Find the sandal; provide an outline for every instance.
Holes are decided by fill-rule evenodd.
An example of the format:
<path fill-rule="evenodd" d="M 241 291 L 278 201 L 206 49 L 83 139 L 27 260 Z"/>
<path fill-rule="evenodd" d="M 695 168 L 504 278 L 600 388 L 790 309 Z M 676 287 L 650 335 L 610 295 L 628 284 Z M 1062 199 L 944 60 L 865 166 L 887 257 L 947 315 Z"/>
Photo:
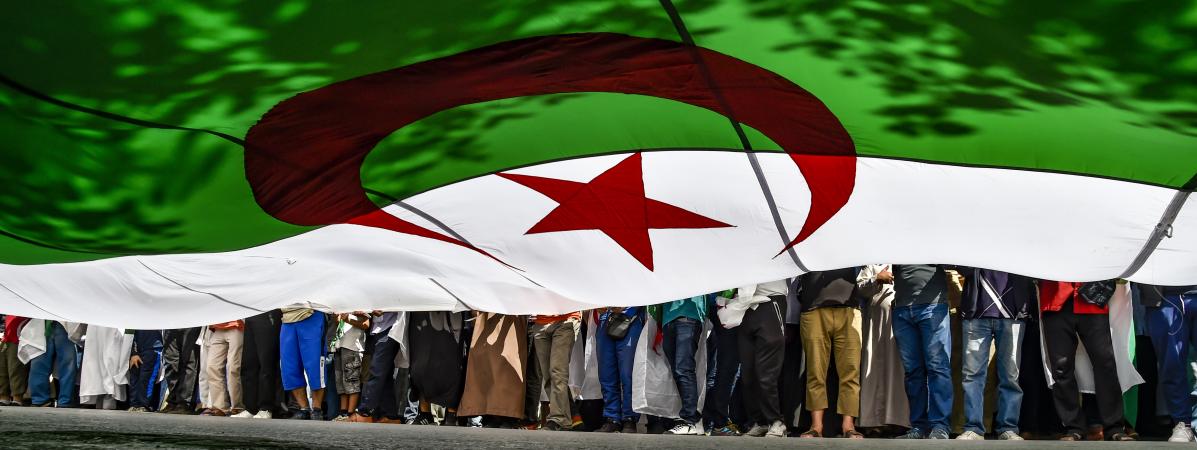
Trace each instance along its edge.
<path fill-rule="evenodd" d="M 802 438 L 823 438 L 821 432 L 811 429 L 802 433 L 797 437 Z"/>
<path fill-rule="evenodd" d="M 865 439 L 865 435 L 862 433 L 854 429 L 844 431 L 844 438 L 851 439 Z"/>

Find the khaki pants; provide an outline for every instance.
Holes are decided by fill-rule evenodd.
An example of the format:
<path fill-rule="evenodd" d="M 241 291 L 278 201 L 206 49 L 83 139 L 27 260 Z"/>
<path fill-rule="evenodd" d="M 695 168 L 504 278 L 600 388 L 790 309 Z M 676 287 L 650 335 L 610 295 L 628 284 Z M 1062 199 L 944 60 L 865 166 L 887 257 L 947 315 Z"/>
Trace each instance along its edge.
<path fill-rule="evenodd" d="M 28 367 L 20 362 L 18 358 L 18 343 L 0 343 L 0 400 L 6 400 L 10 399 L 21 402 L 27 390 Z"/>
<path fill-rule="evenodd" d="M 542 382 L 548 382 L 549 412 L 548 419 L 565 428 L 569 428 L 573 423 L 570 405 L 570 393 L 568 385 L 570 359 L 573 346 L 579 331 L 580 320 L 572 318 L 561 322 L 534 325 L 532 329 L 537 362 L 542 376 Z"/>
<path fill-rule="evenodd" d="M 209 397 L 212 401 L 211 408 L 229 411 L 229 401 L 231 397 L 232 409 L 243 409 L 241 386 L 241 369 L 244 331 L 232 329 L 213 331 L 205 343 L 207 347 L 207 378 Z"/>
<path fill-rule="evenodd" d="M 860 393 L 859 372 L 861 353 L 861 314 L 858 309 L 848 307 L 816 308 L 801 314 L 800 330 L 803 349 L 806 355 L 807 384 L 806 407 L 808 411 L 822 410 L 827 408 L 826 375 L 832 354 L 834 354 L 836 367 L 839 378 L 839 386 L 836 412 L 845 416 L 859 417 Z"/>

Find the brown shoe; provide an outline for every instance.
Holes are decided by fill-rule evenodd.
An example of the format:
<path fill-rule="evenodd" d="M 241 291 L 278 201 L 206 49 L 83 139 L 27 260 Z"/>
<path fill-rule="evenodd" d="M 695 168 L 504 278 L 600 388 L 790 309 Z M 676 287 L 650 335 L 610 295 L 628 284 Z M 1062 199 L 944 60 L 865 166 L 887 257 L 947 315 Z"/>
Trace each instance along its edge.
<path fill-rule="evenodd" d="M 389 418 L 385 417 L 381 417 L 373 423 L 386 424 L 404 424 L 403 420 L 398 418 L 394 419 Z"/>
<path fill-rule="evenodd" d="M 1062 435 L 1059 439 L 1061 441 L 1080 441 L 1084 438 L 1078 433 L 1074 433 L 1070 432 Z"/>
<path fill-rule="evenodd" d="M 1085 440 L 1094 441 L 1104 441 L 1104 428 L 1101 426 L 1095 426 L 1097 427 L 1092 427 L 1086 432 Z"/>
<path fill-rule="evenodd" d="M 350 416 L 349 421 L 356 423 L 374 423 L 376 422 L 372 417 L 359 414 L 355 412 Z"/>

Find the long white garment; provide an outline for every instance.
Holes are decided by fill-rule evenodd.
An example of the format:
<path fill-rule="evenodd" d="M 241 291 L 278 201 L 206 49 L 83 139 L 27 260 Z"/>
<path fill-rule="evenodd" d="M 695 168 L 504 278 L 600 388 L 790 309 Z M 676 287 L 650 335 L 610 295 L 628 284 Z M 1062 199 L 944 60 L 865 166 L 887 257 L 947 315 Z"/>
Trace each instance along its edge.
<path fill-rule="evenodd" d="M 407 332 L 409 320 L 408 319 L 409 314 L 406 312 L 401 312 L 388 332 L 387 337 L 397 342 L 399 347 L 394 360 L 396 370 L 401 369 L 410 369 L 410 351 Z"/>
<path fill-rule="evenodd" d="M 663 348 L 652 348 L 660 326 L 654 318 L 646 314 L 646 320 L 637 344 L 632 376 L 632 409 L 638 413 L 676 419 L 680 418 L 681 400 Z M 711 322 L 704 321 L 695 355 L 698 390 L 698 404 L 700 412 L 705 399 L 707 364 L 706 340 L 711 331 Z"/>
<path fill-rule="evenodd" d="M 891 305 L 895 295 L 893 283 L 880 283 L 876 281 L 877 274 L 892 267 L 887 264 L 872 264 L 864 267 L 857 278 L 858 292 L 869 299 L 862 316 L 862 353 L 860 379 L 861 392 L 860 427 L 875 427 L 889 424 L 909 427 L 909 407 L 904 385 L 904 372 L 892 327 Z"/>
<path fill-rule="evenodd" d="M 596 333 L 598 325 L 591 311 L 585 311 L 582 318 L 587 322 L 586 333 L 581 339 L 576 339 L 571 354 L 569 378 L 569 385 L 572 396 L 578 400 L 585 400 L 602 399 L 601 386 L 598 379 L 598 366 Z"/>
<path fill-rule="evenodd" d="M 46 352 L 47 344 L 45 334 L 45 320 L 39 319 L 31 319 L 22 327 L 19 333 L 18 354 L 18 359 L 24 364 L 29 364 L 30 361 Z"/>
<path fill-rule="evenodd" d="M 207 346 L 203 344 L 207 341 L 212 332 L 208 326 L 203 326 L 196 343 L 199 347 L 199 360 L 197 364 L 198 369 L 198 393 L 201 405 L 206 407 L 213 404 L 208 388 L 207 375 Z"/>
<path fill-rule="evenodd" d="M 1113 348 L 1118 376 L 1122 391 L 1126 392 L 1134 386 L 1145 382 L 1133 365 L 1129 349 L 1133 338 L 1133 309 L 1130 299 L 1128 284 L 1119 284 L 1109 304 L 1109 318 Z M 1095 393 L 1095 384 L 1092 364 L 1083 344 L 1079 342 L 1075 362 L 1075 375 L 1080 393 Z M 1048 359 L 1048 354 L 1042 332 L 1040 334 L 1040 341 L 1046 378 L 1049 386 L 1053 386 L 1055 382 L 1052 376 Z"/>
<path fill-rule="evenodd" d="M 79 395 L 82 404 L 95 404 L 105 395 L 113 397 L 116 401 L 124 401 L 126 397 L 126 386 L 128 382 L 129 361 L 133 342 L 133 335 L 124 333 L 123 330 L 107 327 L 91 325 L 87 329 L 79 381 Z"/>

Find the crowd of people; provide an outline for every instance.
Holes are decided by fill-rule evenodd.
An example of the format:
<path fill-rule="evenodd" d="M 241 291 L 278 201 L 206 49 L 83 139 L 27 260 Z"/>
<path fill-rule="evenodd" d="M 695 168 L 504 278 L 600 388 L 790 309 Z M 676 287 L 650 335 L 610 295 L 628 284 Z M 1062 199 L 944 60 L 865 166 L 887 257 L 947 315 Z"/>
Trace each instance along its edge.
<path fill-rule="evenodd" d="M 1197 286 L 1167 287 L 1131 284 L 1118 280 L 1090 283 L 1052 282 L 986 269 L 937 265 L 871 265 L 826 271 L 643 307 L 610 307 L 559 315 L 517 316 L 481 312 L 321 312 L 300 304 L 235 321 L 188 329 L 128 330 L 58 321 L 5 316 L 0 361 L 0 406 L 56 406 L 264 419 L 279 418 L 377 423 L 684 435 L 823 438 L 991 439 L 1134 440 L 1140 433 L 1193 443 L 1192 424 L 1197 417 L 1189 354 L 1197 335 Z"/>

